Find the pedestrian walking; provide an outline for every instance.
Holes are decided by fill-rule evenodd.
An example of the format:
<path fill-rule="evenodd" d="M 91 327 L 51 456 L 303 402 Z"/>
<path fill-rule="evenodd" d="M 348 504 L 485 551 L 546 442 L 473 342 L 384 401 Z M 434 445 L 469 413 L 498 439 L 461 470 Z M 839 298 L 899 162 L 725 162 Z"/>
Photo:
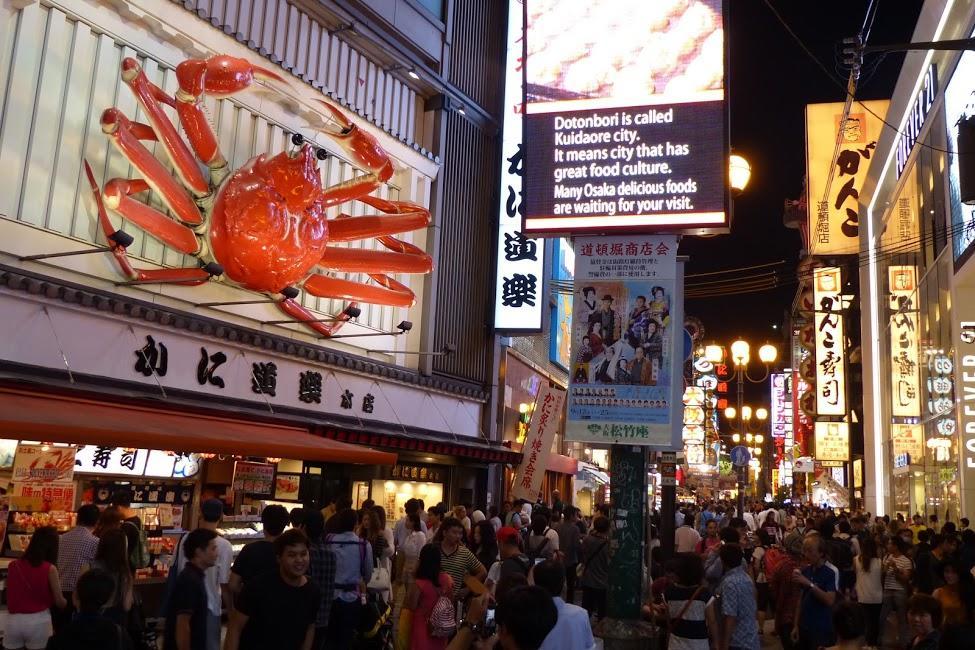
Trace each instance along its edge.
<path fill-rule="evenodd" d="M 608 518 L 600 516 L 594 519 L 593 526 L 593 532 L 583 540 L 580 551 L 580 558 L 583 568 L 579 583 L 582 589 L 582 605 L 593 619 L 600 620 L 606 616 L 606 608 L 609 566 L 609 535 L 610 523 Z"/>
<path fill-rule="evenodd" d="M 878 645 L 892 645 L 899 646 L 906 643 L 910 639 L 907 620 L 907 603 L 908 595 L 907 590 L 911 584 L 914 566 L 910 558 L 906 556 L 907 544 L 899 537 L 894 537 L 889 540 L 887 548 L 888 552 L 883 561 L 883 572 L 884 578 L 883 599 L 879 622 L 880 632 Z M 897 637 L 892 643 L 886 637 L 885 632 L 886 622 L 892 612 L 895 616 L 896 622 Z"/>
<path fill-rule="evenodd" d="M 831 645 L 836 641 L 832 626 L 832 608 L 836 601 L 838 577 L 835 569 L 827 565 L 827 541 L 820 535 L 810 535 L 803 540 L 803 555 L 806 565 L 803 569 L 794 571 L 793 580 L 802 587 L 803 592 L 800 604 L 798 620 L 794 626 L 793 639 L 798 638 L 801 647 L 810 649 Z"/>
<path fill-rule="evenodd" d="M 442 570 L 442 556 L 439 548 L 434 545 L 427 545 L 421 550 L 414 580 L 406 599 L 405 607 L 413 612 L 410 650 L 443 650 L 447 645 L 448 637 L 438 634 L 438 622 L 430 620 L 434 614 L 440 615 L 442 599 L 447 599 L 450 608 L 449 613 L 453 616 L 452 596 L 454 587 L 451 577 Z"/>
<path fill-rule="evenodd" d="M 744 555 L 742 548 L 736 544 L 725 544 L 720 547 L 719 557 L 725 571 L 717 591 L 716 621 L 718 629 L 716 633 L 718 650 L 760 650 L 757 619 L 756 594 L 754 584 L 743 563 Z"/>
<path fill-rule="evenodd" d="M 883 563 L 879 556 L 876 541 L 872 536 L 866 536 L 859 543 L 860 552 L 854 563 L 856 575 L 855 590 L 857 601 L 862 606 L 865 624 L 865 638 L 868 646 L 877 646 L 879 642 L 880 618 L 883 600 Z"/>

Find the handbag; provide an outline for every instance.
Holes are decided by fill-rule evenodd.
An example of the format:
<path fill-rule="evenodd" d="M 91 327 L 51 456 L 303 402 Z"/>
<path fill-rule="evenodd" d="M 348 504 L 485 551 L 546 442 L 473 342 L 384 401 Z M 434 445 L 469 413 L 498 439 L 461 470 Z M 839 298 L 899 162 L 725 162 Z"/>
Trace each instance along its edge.
<path fill-rule="evenodd" d="M 582 578 L 586 572 L 588 563 L 604 548 L 608 541 L 603 541 L 590 555 L 587 559 L 579 563 L 576 567 L 576 574 L 578 578 Z"/>
<path fill-rule="evenodd" d="M 358 629 L 359 637 L 363 639 L 370 639 L 376 636 L 380 630 L 387 622 L 391 616 L 392 612 L 392 607 L 385 600 L 380 593 L 370 593 L 366 603 L 361 610 L 361 616 Z"/>
<path fill-rule="evenodd" d="M 367 589 L 371 591 L 380 591 L 385 592 L 391 590 L 391 577 L 389 569 L 379 563 L 378 558 L 374 558 L 374 566 L 373 571 L 367 586 Z"/>

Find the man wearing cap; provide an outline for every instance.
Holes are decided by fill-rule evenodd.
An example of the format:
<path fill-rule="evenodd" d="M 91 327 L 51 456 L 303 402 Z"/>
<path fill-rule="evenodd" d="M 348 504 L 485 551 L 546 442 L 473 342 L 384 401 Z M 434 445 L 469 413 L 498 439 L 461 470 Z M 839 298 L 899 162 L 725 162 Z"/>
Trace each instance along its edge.
<path fill-rule="evenodd" d="M 522 575 L 527 578 L 531 565 L 529 558 L 522 552 L 520 544 L 521 536 L 518 529 L 508 526 L 504 526 L 497 533 L 500 560 L 496 562 L 491 566 L 485 583 L 493 593 L 494 588 L 503 577 L 515 574 Z"/>
<path fill-rule="evenodd" d="M 600 310 L 593 313 L 589 316 L 589 324 L 599 323 L 601 327 L 603 343 L 606 348 L 614 344 L 619 338 L 619 321 L 616 312 L 611 308 L 614 300 L 611 295 L 607 294 L 602 297 Z"/>
<path fill-rule="evenodd" d="M 215 540 L 217 548 L 217 563 L 205 571 L 204 582 L 207 594 L 208 615 L 207 628 L 207 650 L 220 650 L 221 616 L 224 602 L 230 610 L 230 599 L 228 585 L 233 557 L 233 550 L 230 542 L 218 534 Z M 204 501 L 201 505 L 198 527 L 216 532 L 223 515 L 224 505 L 219 499 L 212 498 Z M 186 557 L 179 547 L 185 537 L 177 544 L 175 570 L 181 571 L 186 563 Z"/>

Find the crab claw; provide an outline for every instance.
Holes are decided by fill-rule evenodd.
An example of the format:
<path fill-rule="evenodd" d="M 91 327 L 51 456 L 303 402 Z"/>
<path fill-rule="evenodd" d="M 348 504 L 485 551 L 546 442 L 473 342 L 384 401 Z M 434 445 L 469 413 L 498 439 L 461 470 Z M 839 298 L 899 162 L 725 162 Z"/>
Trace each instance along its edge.
<path fill-rule="evenodd" d="M 181 94 L 195 98 L 204 93 L 217 97 L 229 96 L 244 89 L 252 83 L 255 78 L 268 79 L 286 83 L 284 79 L 272 71 L 252 64 L 247 60 L 226 55 L 218 55 L 205 59 L 190 59 L 178 64 L 176 72 Z"/>
<path fill-rule="evenodd" d="M 326 110 L 330 119 L 339 125 L 340 129 L 334 129 L 325 128 L 319 129 L 335 141 L 352 159 L 357 164 L 367 170 L 383 183 L 389 180 L 393 173 L 393 166 L 388 155 L 375 138 L 350 120 L 343 110 L 330 102 L 323 100 L 317 100 Z"/>

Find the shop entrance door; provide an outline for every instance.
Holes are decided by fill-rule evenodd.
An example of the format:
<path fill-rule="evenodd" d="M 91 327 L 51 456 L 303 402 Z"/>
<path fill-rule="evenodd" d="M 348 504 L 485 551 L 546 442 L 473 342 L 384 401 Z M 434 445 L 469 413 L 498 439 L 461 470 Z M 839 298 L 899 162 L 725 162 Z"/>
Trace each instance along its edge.
<path fill-rule="evenodd" d="M 300 484 L 300 499 L 304 507 L 319 509 L 324 508 L 331 500 L 350 496 L 349 479 L 327 474 L 329 468 L 323 467 L 317 469 L 322 473 L 312 473 L 307 470 L 311 469 L 306 465 Z"/>

